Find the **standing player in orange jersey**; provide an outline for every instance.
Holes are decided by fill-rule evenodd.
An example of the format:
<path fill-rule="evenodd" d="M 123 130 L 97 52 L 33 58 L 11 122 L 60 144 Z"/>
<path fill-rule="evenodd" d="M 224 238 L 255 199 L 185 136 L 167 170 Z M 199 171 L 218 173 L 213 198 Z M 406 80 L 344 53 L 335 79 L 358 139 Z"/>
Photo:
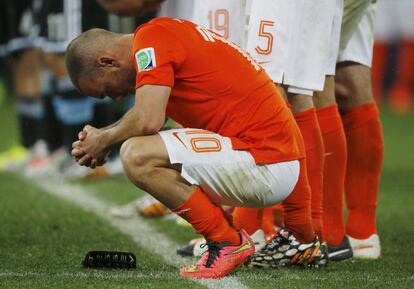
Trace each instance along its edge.
<path fill-rule="evenodd" d="M 72 80 L 79 90 L 88 95 L 101 98 L 105 96 L 118 100 L 132 92 L 136 94 L 135 105 L 120 121 L 101 130 L 87 125 L 79 135 L 79 140 L 73 144 L 73 155 L 80 165 L 93 167 L 103 164 L 112 145 L 122 142 L 121 155 L 125 171 L 132 182 L 155 197 L 174 212 L 184 218 L 207 240 L 209 251 L 195 264 L 181 269 L 180 273 L 184 276 L 196 278 L 219 278 L 226 275 L 248 259 L 254 253 L 254 245 L 243 230 L 238 231 L 223 214 L 220 205 L 255 207 L 265 207 L 283 201 L 286 213 L 286 229 L 290 236 L 288 246 L 296 249 L 296 254 L 287 258 L 288 263 L 301 259 L 301 264 L 320 264 L 327 260 L 321 259 L 320 244 L 312 228 L 310 213 L 310 191 L 293 190 L 297 184 L 306 184 L 304 149 L 300 132 L 288 107 L 271 80 L 249 55 L 220 36 L 186 21 L 168 18 L 159 18 L 137 28 L 135 35 L 114 34 L 100 29 L 91 30 L 82 34 L 69 45 L 66 56 L 67 66 Z M 188 128 L 161 131 L 166 115 Z"/>

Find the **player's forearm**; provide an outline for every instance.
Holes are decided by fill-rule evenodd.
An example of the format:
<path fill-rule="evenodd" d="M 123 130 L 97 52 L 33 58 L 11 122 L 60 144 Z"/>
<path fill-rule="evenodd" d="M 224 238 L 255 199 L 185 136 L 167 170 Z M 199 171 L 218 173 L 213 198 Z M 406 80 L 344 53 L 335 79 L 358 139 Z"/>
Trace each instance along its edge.
<path fill-rule="evenodd" d="M 104 145 L 108 148 L 113 145 L 124 141 L 132 137 L 155 134 L 161 129 L 165 121 L 165 113 L 171 88 L 167 86 L 149 85 L 144 85 L 136 90 L 135 105 L 117 122 L 103 129 L 102 129 Z"/>
<path fill-rule="evenodd" d="M 122 142 L 132 137 L 154 134 L 161 128 L 150 124 L 152 123 L 139 113 L 132 108 L 122 118 L 116 122 L 102 129 L 103 141 L 106 147 L 108 148 L 114 145 Z"/>

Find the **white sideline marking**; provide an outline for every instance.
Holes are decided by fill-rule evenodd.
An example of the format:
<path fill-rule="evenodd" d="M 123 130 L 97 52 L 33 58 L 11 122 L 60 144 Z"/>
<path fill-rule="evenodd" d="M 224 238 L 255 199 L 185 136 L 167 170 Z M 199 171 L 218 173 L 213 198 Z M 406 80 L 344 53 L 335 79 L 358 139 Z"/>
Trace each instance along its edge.
<path fill-rule="evenodd" d="M 5 278 L 43 277 L 42 278 L 51 276 L 61 278 L 68 278 L 85 279 L 96 278 L 108 280 L 120 280 L 144 278 L 172 278 L 177 277 L 177 273 L 166 272 L 160 271 L 155 273 L 151 273 L 132 271 L 124 271 L 118 274 L 112 271 L 110 275 L 104 272 L 68 272 L 48 273 L 32 272 L 28 271 L 22 272 L 4 271 L 0 271 L 0 277 Z M 258 281 L 269 280 L 269 282 L 279 282 L 284 281 L 301 280 L 302 282 L 309 281 L 328 281 L 343 282 L 344 278 L 336 278 L 331 276 L 327 277 L 309 276 L 299 276 L 295 274 L 293 275 L 289 274 L 278 276 L 276 280 L 273 276 L 265 276 L 251 272 L 245 275 L 247 279 L 251 281 Z M 393 284 L 393 282 L 405 282 L 414 280 L 414 275 L 409 275 L 411 276 L 393 278 L 385 280 L 377 277 L 353 277 L 353 281 L 381 282 L 383 284 Z M 226 287 L 221 289 L 227 289 Z"/>
<path fill-rule="evenodd" d="M 111 271 L 111 275 L 104 272 L 64 272 L 50 273 L 32 272 L 28 271 L 24 272 L 0 271 L 0 277 L 7 278 L 13 278 L 17 277 L 21 278 L 26 277 L 49 277 L 51 276 L 61 278 L 70 278 L 83 279 L 96 278 L 108 280 L 117 280 L 121 279 L 123 280 L 127 279 L 150 278 L 173 278 L 178 276 L 173 273 L 160 271 L 155 273 L 124 271 L 118 274 Z"/>
<path fill-rule="evenodd" d="M 156 254 L 161 256 L 167 263 L 176 267 L 181 267 L 189 263 L 181 257 L 177 256 L 176 252 L 177 244 L 168 239 L 168 237 L 149 226 L 143 218 L 138 216 L 130 219 L 120 219 L 111 216 L 108 211 L 113 204 L 105 202 L 89 193 L 79 185 L 69 184 L 62 182 L 51 182 L 44 179 L 31 179 L 31 181 L 36 183 L 40 187 L 48 193 L 73 203 L 86 210 L 92 212 L 103 219 L 107 221 L 115 228 L 119 230 L 126 235 L 130 236 L 133 240 L 143 248 Z M 197 282 L 211 289 L 221 289 L 225 288 L 238 289 L 250 289 L 235 277 L 230 276 L 218 280 L 208 279 L 194 279 L 193 281 Z"/>

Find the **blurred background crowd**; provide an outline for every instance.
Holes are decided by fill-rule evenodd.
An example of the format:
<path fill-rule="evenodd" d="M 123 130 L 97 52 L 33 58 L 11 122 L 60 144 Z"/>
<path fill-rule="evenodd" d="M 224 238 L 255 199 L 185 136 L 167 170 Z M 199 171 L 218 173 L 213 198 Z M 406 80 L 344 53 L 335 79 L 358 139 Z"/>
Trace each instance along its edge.
<path fill-rule="evenodd" d="M 19 136 L 19 143 L 9 147 L 1 146 L 0 159 L 0 170 L 18 170 L 28 176 L 45 175 L 63 175 L 68 178 L 89 178 L 104 177 L 121 173 L 122 167 L 115 149 L 106 166 L 93 170 L 78 167 L 70 156 L 71 145 L 85 124 L 101 127 L 112 123 L 126 112 L 134 101 L 132 96 L 121 103 L 114 103 L 107 100 L 95 100 L 79 94 L 72 84 L 66 72 L 64 56 L 67 43 L 83 31 L 96 27 L 103 28 L 116 32 L 133 33 L 136 27 L 154 17 L 163 16 L 191 19 L 193 11 L 192 0 L 155 0 L 145 14 L 138 17 L 121 16 L 107 12 L 104 7 L 118 1 L 90 0 L 1 0 L 0 5 L 0 108 L 14 109 L 17 117 Z M 410 113 L 413 108 L 414 66 L 414 26 L 411 19 L 414 14 L 413 0 L 379 0 L 377 10 L 376 37 L 372 73 L 373 88 L 375 97 L 383 106 L 387 106 L 397 115 Z M 14 121 L 3 117 L 1 121 Z M 129 11 L 122 11 L 123 16 Z"/>

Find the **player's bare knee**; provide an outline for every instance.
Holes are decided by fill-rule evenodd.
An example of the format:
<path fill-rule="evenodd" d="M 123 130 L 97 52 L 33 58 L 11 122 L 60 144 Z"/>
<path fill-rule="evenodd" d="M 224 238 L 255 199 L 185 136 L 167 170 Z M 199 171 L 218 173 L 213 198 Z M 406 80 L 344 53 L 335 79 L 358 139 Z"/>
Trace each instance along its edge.
<path fill-rule="evenodd" d="M 369 67 L 353 62 L 346 62 L 338 64 L 335 79 L 335 89 L 338 105 L 343 112 L 355 107 L 369 103 L 374 102 L 371 85 L 371 71 Z"/>
<path fill-rule="evenodd" d="M 137 186 L 142 189 L 146 191 L 148 182 L 153 174 L 155 167 L 154 162 L 152 162 L 150 157 L 146 153 L 143 143 L 135 138 L 125 141 L 121 147 L 120 154 L 122 162 L 125 172 L 130 180 Z"/>
<path fill-rule="evenodd" d="M 311 96 L 296 94 L 288 93 L 288 100 L 290 105 L 293 112 L 296 113 L 302 112 L 310 109 L 314 107 L 313 101 Z"/>
<path fill-rule="evenodd" d="M 335 94 L 335 83 L 334 76 L 326 76 L 323 91 L 315 91 L 313 97 L 313 102 L 316 109 L 321 109 L 328 106 L 332 105 L 336 103 Z"/>
<path fill-rule="evenodd" d="M 133 138 L 125 141 L 122 145 L 120 150 L 120 154 L 123 166 L 126 171 L 133 169 L 135 172 L 139 170 L 148 163 L 148 155 L 146 154 L 142 144 L 137 138 Z"/>

